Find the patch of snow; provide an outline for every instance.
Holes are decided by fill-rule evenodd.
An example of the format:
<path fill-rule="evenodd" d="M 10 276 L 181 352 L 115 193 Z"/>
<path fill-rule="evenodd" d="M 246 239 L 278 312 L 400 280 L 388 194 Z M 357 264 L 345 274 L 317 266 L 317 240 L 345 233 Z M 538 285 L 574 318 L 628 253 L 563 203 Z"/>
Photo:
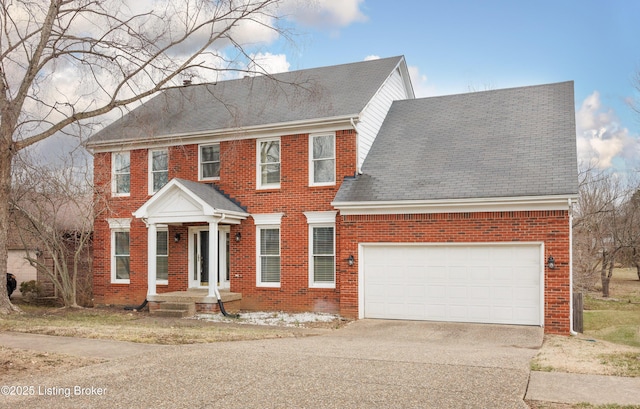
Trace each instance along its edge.
<path fill-rule="evenodd" d="M 313 313 L 309 312 L 301 313 L 271 312 L 246 312 L 240 314 L 239 318 L 226 317 L 220 313 L 216 314 L 196 314 L 195 319 L 219 322 L 224 322 L 245 324 L 258 325 L 282 326 L 289 327 L 304 327 L 305 324 L 317 322 L 331 322 L 341 320 L 338 315 L 323 313 Z"/>

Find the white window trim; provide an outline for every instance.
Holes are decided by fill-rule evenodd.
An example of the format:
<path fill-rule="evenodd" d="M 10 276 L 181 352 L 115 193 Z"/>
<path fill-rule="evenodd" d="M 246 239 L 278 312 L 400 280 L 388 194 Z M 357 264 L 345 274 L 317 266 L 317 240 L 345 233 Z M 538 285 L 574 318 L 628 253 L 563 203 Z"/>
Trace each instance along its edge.
<path fill-rule="evenodd" d="M 116 267 L 115 240 L 115 233 L 122 232 L 129 233 L 129 264 L 131 261 L 131 241 L 130 229 L 126 228 L 116 228 L 111 230 L 111 283 L 118 284 L 130 284 L 130 279 L 116 279 Z M 129 278 L 132 272 L 129 271 Z"/>
<path fill-rule="evenodd" d="M 110 231 L 110 242 L 111 246 L 110 255 L 110 267 L 111 283 L 124 284 L 130 284 L 130 279 L 116 279 L 115 246 L 115 232 L 129 232 L 130 236 L 130 230 L 131 218 L 108 218 L 107 221 L 109 225 Z M 129 249 L 129 258 L 131 252 Z M 131 236 L 128 237 L 131 239 Z M 128 272 L 131 274 L 131 271 Z"/>
<path fill-rule="evenodd" d="M 261 255 L 260 250 L 261 246 L 260 237 L 260 229 L 279 229 L 280 233 L 279 237 L 280 241 L 279 245 L 280 251 L 280 257 L 282 257 L 281 236 L 282 233 L 281 228 L 281 219 L 284 213 L 273 213 L 271 214 L 252 214 L 256 228 L 256 287 L 263 287 L 278 288 L 281 286 L 282 274 L 282 263 L 280 266 L 280 281 L 276 283 L 265 283 L 261 282 Z"/>
<path fill-rule="evenodd" d="M 309 186 L 334 186 L 336 183 L 336 136 L 334 131 L 330 133 L 317 133 L 309 135 Z M 315 182 L 314 162 L 315 162 L 313 155 L 313 142 L 315 137 L 321 137 L 323 136 L 332 136 L 334 141 L 334 154 L 332 158 L 334 162 L 333 173 L 333 181 L 329 182 Z M 326 160 L 330 158 L 322 158 Z"/>
<path fill-rule="evenodd" d="M 130 229 L 131 220 L 133 220 L 130 218 L 109 218 L 105 220 L 107 220 L 110 229 Z"/>
<path fill-rule="evenodd" d="M 201 148 L 216 145 L 218 145 L 220 150 L 220 143 L 218 142 L 216 143 L 210 143 L 202 144 L 198 145 L 198 177 L 200 181 L 211 180 L 220 180 L 220 176 L 214 177 L 206 177 L 206 179 L 203 175 L 202 168 L 203 163 L 202 162 L 202 155 Z M 221 165 L 221 160 L 219 162 Z"/>
<path fill-rule="evenodd" d="M 327 211 L 325 212 L 304 212 L 309 226 L 308 229 L 309 265 L 308 275 L 309 279 L 309 288 L 321 288 L 336 289 L 336 226 L 335 222 L 337 213 L 336 211 Z M 333 255 L 334 259 L 333 272 L 334 279 L 332 283 L 316 283 L 314 280 L 314 265 L 313 242 L 313 229 L 317 227 L 333 227 Z"/>
<path fill-rule="evenodd" d="M 131 155 L 130 151 L 121 151 L 117 152 L 111 152 L 111 189 L 113 197 L 126 197 L 130 196 L 131 188 Z M 125 154 L 125 153 L 129 155 L 129 193 L 121 193 L 117 192 L 116 169 L 116 165 L 115 156 L 119 154 Z"/>
<path fill-rule="evenodd" d="M 256 140 L 256 167 L 257 189 L 280 189 L 280 182 L 267 184 L 262 184 L 262 180 L 261 153 L 260 146 L 262 142 L 267 142 L 278 141 L 280 148 L 280 160 L 278 163 L 280 166 L 280 181 L 282 178 L 282 146 L 281 139 L 278 137 L 274 138 L 264 138 Z"/>
<path fill-rule="evenodd" d="M 168 226 L 164 225 L 158 225 L 157 227 L 156 234 L 157 236 L 157 232 L 167 232 L 167 254 L 166 256 L 168 260 L 169 254 L 169 243 Z M 159 279 L 157 277 L 157 260 L 156 263 L 156 283 L 160 285 L 168 285 L 168 278 L 167 280 Z M 156 259 L 158 256 L 157 251 L 156 253 Z"/>
<path fill-rule="evenodd" d="M 153 184 L 154 180 L 154 173 L 158 173 L 153 171 L 153 152 L 167 152 L 167 169 L 166 171 L 168 175 L 168 169 L 169 171 L 168 156 L 169 154 L 168 149 L 150 149 L 148 152 L 148 191 L 150 196 L 157 192 L 154 188 Z M 168 177 L 167 182 L 168 184 Z"/>

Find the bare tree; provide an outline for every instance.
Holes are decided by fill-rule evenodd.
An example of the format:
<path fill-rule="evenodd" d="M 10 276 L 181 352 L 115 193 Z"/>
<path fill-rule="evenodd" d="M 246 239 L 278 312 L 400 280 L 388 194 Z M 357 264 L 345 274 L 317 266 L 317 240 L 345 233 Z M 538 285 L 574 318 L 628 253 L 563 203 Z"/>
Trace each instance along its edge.
<path fill-rule="evenodd" d="M 625 265 L 634 267 L 639 280 L 640 280 L 640 190 L 636 187 L 634 192 L 620 207 L 620 221 L 616 229 L 616 233 L 622 248 L 620 252 L 620 261 Z"/>
<path fill-rule="evenodd" d="M 66 307 L 78 307 L 79 278 L 90 276 L 90 263 L 89 257 L 92 238 L 94 214 L 93 207 L 93 192 L 89 165 L 75 166 L 70 155 L 68 160 L 55 164 L 19 160 L 14 162 L 14 186 L 10 205 L 15 215 L 19 215 L 19 224 L 14 222 L 26 248 L 35 241 L 48 257 L 38 257 L 28 250 L 25 257 L 33 267 L 44 273 L 53 286 L 57 295 Z M 81 286 L 80 291 L 85 292 L 91 289 Z"/>
<path fill-rule="evenodd" d="M 624 239 L 619 230 L 623 223 L 620 210 L 620 205 L 624 198 L 625 192 L 621 184 L 613 174 L 589 168 L 580 172 L 579 198 L 575 209 L 573 226 L 574 268 L 575 273 L 574 280 L 575 286 L 584 291 L 592 289 L 599 277 L 602 285 L 603 297 L 609 297 L 609 285 L 617 255 L 624 246 Z"/>
<path fill-rule="evenodd" d="M 57 133 L 84 136 L 88 131 L 92 119 L 116 109 L 122 109 L 169 87 L 178 85 L 181 79 L 222 73 L 253 65 L 239 63 L 250 59 L 244 35 L 248 28 L 259 28 L 266 38 L 287 34 L 277 15 L 278 0 L 192 0 L 153 2 L 153 8 L 142 1 L 112 0 L 99 1 L 83 0 L 45 0 L 36 2 L 0 0 L 0 136 L 0 277 L 4 277 L 7 269 L 7 232 L 13 160 L 18 152 Z M 0 282 L 0 312 L 20 311 L 7 298 L 6 283 L 3 278 Z"/>

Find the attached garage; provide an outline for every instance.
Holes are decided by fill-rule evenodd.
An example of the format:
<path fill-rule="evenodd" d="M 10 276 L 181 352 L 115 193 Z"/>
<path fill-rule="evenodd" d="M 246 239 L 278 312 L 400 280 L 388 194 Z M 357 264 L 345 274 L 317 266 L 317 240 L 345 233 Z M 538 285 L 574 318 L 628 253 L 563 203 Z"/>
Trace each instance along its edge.
<path fill-rule="evenodd" d="M 543 243 L 429 244 L 360 244 L 359 299 L 360 318 L 403 319 L 529 325 L 544 325 Z"/>

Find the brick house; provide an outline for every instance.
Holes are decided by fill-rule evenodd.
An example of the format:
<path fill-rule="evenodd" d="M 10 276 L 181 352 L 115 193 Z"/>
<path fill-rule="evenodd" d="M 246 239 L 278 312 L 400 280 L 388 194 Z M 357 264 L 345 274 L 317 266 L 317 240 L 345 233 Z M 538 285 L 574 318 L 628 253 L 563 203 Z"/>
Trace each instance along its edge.
<path fill-rule="evenodd" d="M 201 291 L 196 303 L 202 310 L 213 309 L 218 289 L 240 309 L 333 312 L 352 318 L 381 318 L 542 325 L 548 333 L 568 334 L 571 329 L 571 206 L 577 195 L 577 171 L 573 90 L 571 82 L 415 100 L 404 56 L 384 59 L 199 85 L 187 85 L 165 91 L 94 135 L 87 144 L 94 154 L 95 185 L 110 209 L 94 223 L 94 295 L 96 304 L 137 304 L 147 298 L 152 309 L 161 307 L 166 295 Z"/>

